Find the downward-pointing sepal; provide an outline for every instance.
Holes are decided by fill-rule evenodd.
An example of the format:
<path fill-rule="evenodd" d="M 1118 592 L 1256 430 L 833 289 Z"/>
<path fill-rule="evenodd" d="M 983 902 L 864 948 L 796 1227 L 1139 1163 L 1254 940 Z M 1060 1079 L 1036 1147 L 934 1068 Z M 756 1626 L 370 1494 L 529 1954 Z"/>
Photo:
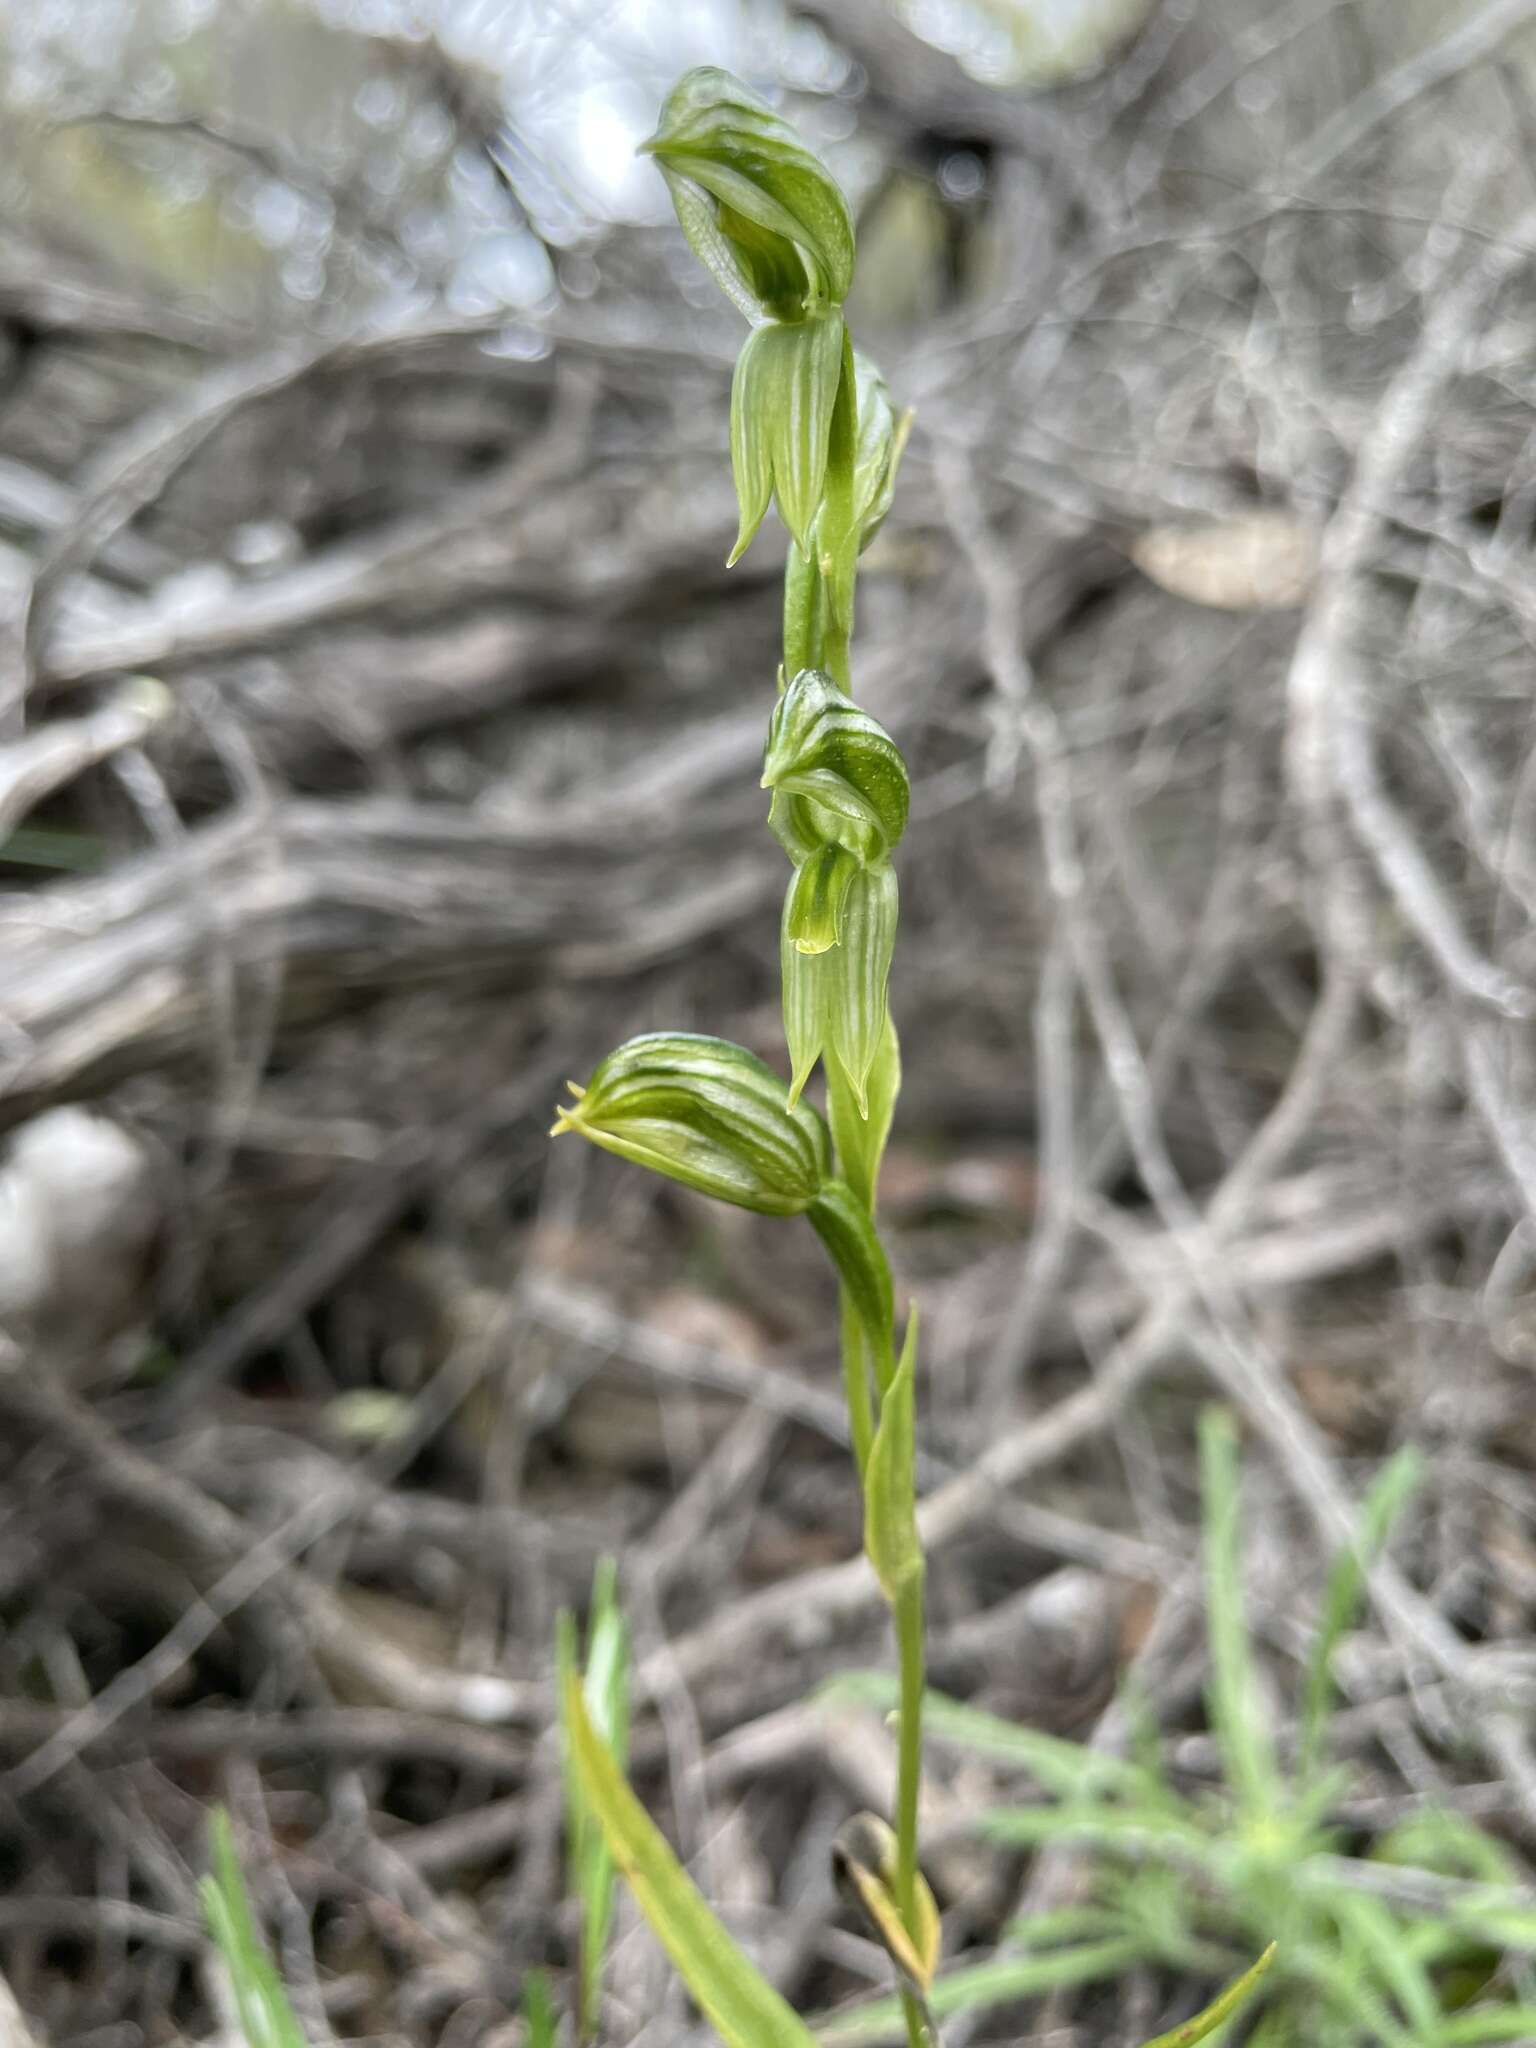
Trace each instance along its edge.
<path fill-rule="evenodd" d="M 821 503 L 827 472 L 830 431 L 842 368 L 843 324 L 840 312 L 831 309 L 794 324 L 769 323 L 756 328 L 741 347 L 734 373 L 731 404 L 731 455 L 741 524 L 727 564 L 735 564 L 760 528 L 771 497 L 776 497 L 782 519 L 803 555 L 811 551 L 811 530 Z"/>
<path fill-rule="evenodd" d="M 795 939 L 797 898 L 813 863 L 808 861 L 797 872 L 787 889 L 780 948 L 784 1026 L 792 1066 L 791 1102 L 796 1100 L 820 1056 L 835 1059 L 845 1075 L 861 1116 L 868 1116 L 867 1081 L 885 1032 L 888 1008 L 888 981 L 898 923 L 898 891 L 895 873 L 888 863 L 868 870 L 853 868 L 842 897 L 837 942 L 824 950 L 811 951 Z"/>

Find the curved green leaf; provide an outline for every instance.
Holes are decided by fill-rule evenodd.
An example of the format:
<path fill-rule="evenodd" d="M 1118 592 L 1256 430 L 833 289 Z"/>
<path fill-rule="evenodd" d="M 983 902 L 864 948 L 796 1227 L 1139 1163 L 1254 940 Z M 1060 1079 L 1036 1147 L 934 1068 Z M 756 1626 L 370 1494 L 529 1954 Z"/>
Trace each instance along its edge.
<path fill-rule="evenodd" d="M 1144 2048 L 1189 2048 L 1208 2037 L 1252 1994 L 1275 1960 L 1278 1946 L 1272 1942 L 1250 1969 L 1232 1983 L 1203 2011 L 1174 2029 L 1144 2044 Z"/>
<path fill-rule="evenodd" d="M 562 1714 L 587 1805 L 602 1827 L 611 1855 L 630 1886 L 641 1909 L 699 2007 L 728 2048 L 815 2048 L 815 2037 L 755 1967 L 716 1918 L 620 1772 L 614 1758 L 591 1724 L 577 1676 L 569 1669 L 563 1674 Z"/>

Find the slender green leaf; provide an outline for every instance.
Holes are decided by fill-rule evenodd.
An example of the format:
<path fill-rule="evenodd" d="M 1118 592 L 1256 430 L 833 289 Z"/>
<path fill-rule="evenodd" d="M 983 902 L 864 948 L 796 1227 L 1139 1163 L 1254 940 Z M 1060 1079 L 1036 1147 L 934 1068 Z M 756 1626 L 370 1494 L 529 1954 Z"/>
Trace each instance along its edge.
<path fill-rule="evenodd" d="M 19 827 L 0 843 L 0 862 L 73 872 L 88 872 L 103 866 L 108 854 L 108 843 L 102 836 L 59 827 L 28 825 Z"/>
<path fill-rule="evenodd" d="M 1029 1771 L 1045 1789 L 1066 1797 L 1116 1793 L 1150 1802 L 1162 1782 L 1140 1765 L 959 1702 L 932 1689 L 925 1695 L 924 1722 L 927 1739 L 944 1741 L 1013 1763 Z M 879 1672 L 847 1672 L 822 1687 L 819 1696 L 831 1702 L 844 1699 L 886 1710 L 895 1707 L 897 1696 L 894 1678 Z"/>
<path fill-rule="evenodd" d="M 1274 1962 L 1277 1951 L 1275 1944 L 1271 1944 L 1248 1970 L 1230 1985 L 1203 2011 L 1187 2022 L 1145 2044 L 1143 2048 L 1189 2048 L 1208 2037 L 1250 1997 Z"/>
<path fill-rule="evenodd" d="M 935 2016 L 942 2018 L 984 2010 L 992 2006 L 1117 1977 L 1147 1957 L 1136 1941 L 1118 1938 L 1033 1955 L 996 1957 L 985 1963 L 951 1971 L 935 1979 L 927 2000 Z M 814 2037 L 826 2048 L 868 2048 L 904 2034 L 903 2010 L 898 1998 L 881 1998 L 829 2016 L 817 2023 Z"/>
<path fill-rule="evenodd" d="M 827 1181 L 807 1212 L 858 1312 L 864 1328 L 877 1385 L 883 1400 L 895 1371 L 892 1334 L 893 1292 L 889 1266 L 867 1209 L 843 1181 Z"/>
<path fill-rule="evenodd" d="M 829 1076 L 827 1099 L 829 1123 L 842 1176 L 867 1210 L 874 1213 L 879 1171 L 891 1127 L 901 1081 L 900 1049 L 895 1027 L 887 1007 L 883 1033 L 866 1079 L 867 1115 L 861 1115 L 851 1089 L 841 1083 L 841 1076 Z"/>
<path fill-rule="evenodd" d="M 613 1856 L 648 1921 L 705 2016 L 729 2048 L 811 2048 L 814 2038 L 791 2008 L 756 1969 L 718 1921 L 631 1790 L 588 1715 L 578 1679 L 569 1670 L 562 1677 L 563 1714 L 585 1800 L 600 1823 Z"/>
<path fill-rule="evenodd" d="M 1437 2048 L 1475 2048 L 1479 2043 L 1536 2041 L 1536 2005 L 1525 2004 L 1477 2008 L 1443 2020 L 1430 2037 Z"/>
<path fill-rule="evenodd" d="M 542 1970 L 531 1970 L 524 1979 L 522 2005 L 525 2032 L 523 2048 L 557 2048 L 557 2025 L 547 1976 Z"/>
<path fill-rule="evenodd" d="M 1390 1991 L 1416 2034 L 1432 2032 L 1440 2011 L 1439 1998 L 1428 1975 L 1414 1957 L 1398 1920 L 1381 1901 L 1360 1893 L 1350 1895 L 1339 1891 L 1334 1896 L 1331 1909 L 1339 1926 L 1355 1940 L 1381 1981 Z"/>
<path fill-rule="evenodd" d="M 1270 1728 L 1256 1680 L 1242 1599 L 1242 1562 L 1239 1543 L 1240 1483 L 1237 1432 L 1229 1414 L 1213 1407 L 1201 1416 L 1200 1453 L 1204 1507 L 1204 1544 L 1207 1620 L 1211 1661 L 1210 1714 L 1231 1786 L 1241 1808 L 1251 1817 L 1272 1814 L 1281 1803 L 1282 1789 Z"/>
<path fill-rule="evenodd" d="M 909 1312 L 905 1341 L 894 1379 L 883 1395 L 865 1482 L 865 1549 L 888 1600 L 894 1605 L 905 1586 L 920 1577 L 925 1565 L 915 1515 L 915 1389 L 919 1316 L 914 1306 Z"/>
<path fill-rule="evenodd" d="M 1366 1497 L 1360 1517 L 1358 1547 L 1345 1550 L 1335 1561 L 1327 1583 L 1319 1625 L 1308 1662 L 1303 1691 L 1298 1744 L 1298 1774 L 1307 1776 L 1317 1763 L 1333 1698 L 1332 1663 L 1340 1640 L 1351 1625 L 1359 1603 L 1366 1568 L 1383 1547 L 1400 1512 L 1421 1480 L 1422 1460 L 1410 1446 L 1399 1452 L 1378 1476 Z"/>
<path fill-rule="evenodd" d="M 577 2042 L 592 2040 L 597 2030 L 603 1969 L 613 1910 L 614 1864 L 603 1832 L 587 1803 L 581 1779 L 574 1765 L 571 1731 L 561 1722 L 566 1801 L 567 1882 L 581 1909 L 575 2021 Z M 557 1667 L 561 1678 L 563 1707 L 565 1679 L 578 1680 L 595 1728 L 623 1768 L 628 1752 L 628 1637 L 616 1597 L 616 1571 L 612 1559 L 601 1559 L 594 1574 L 585 1674 L 579 1672 L 574 1619 L 563 1612 L 557 1622 Z"/>
<path fill-rule="evenodd" d="M 212 1874 L 202 1880 L 199 1889 L 204 1913 L 228 1971 L 240 2025 L 249 2048 L 308 2048 L 277 1970 L 257 1928 L 235 1850 L 229 1815 L 221 1807 L 210 1816 L 209 1833 Z"/>
<path fill-rule="evenodd" d="M 1366 1958 L 1353 1948 L 1347 1955 L 1337 1954 L 1324 1940 L 1317 1940 L 1303 1956 L 1289 1958 L 1292 1969 L 1321 1988 L 1331 2002 L 1356 2030 L 1364 2030 L 1364 2038 L 1384 2048 L 1422 2048 L 1422 2043 L 1395 2019 L 1379 1984 L 1371 1975 Z"/>
<path fill-rule="evenodd" d="M 1181 1868 L 1198 1868 L 1217 1881 L 1225 1881 L 1242 1857 L 1241 1844 L 1201 1829 L 1192 1818 L 1181 1822 L 1160 1809 L 1094 1805 L 1051 1804 L 1034 1807 L 992 1810 L 979 1822 L 980 1832 L 988 1839 L 1019 1847 L 1037 1847 L 1060 1841 L 1088 1842 L 1141 1857 L 1159 1857 Z"/>
<path fill-rule="evenodd" d="M 898 923 L 898 886 L 894 868 L 885 863 L 855 874 L 844 903 L 840 941 L 828 957 L 823 990 L 829 1008 L 828 1035 L 836 1058 L 847 1078 L 860 1115 L 868 1116 L 867 1080 L 883 1039 L 887 1016 L 887 988 Z"/>

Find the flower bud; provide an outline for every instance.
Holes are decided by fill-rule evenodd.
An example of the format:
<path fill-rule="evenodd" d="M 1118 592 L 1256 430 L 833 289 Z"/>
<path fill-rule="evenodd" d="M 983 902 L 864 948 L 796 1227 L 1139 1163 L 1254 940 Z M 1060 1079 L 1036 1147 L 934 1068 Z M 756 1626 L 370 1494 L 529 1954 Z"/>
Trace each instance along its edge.
<path fill-rule="evenodd" d="M 780 695 L 771 718 L 761 786 L 773 791 L 769 825 L 797 866 L 828 844 L 842 845 L 865 865 L 885 858 L 903 835 L 908 814 L 909 786 L 905 763 L 897 746 L 878 721 L 848 698 L 826 674 L 804 669 Z"/>
<path fill-rule="evenodd" d="M 681 226 L 699 260 L 749 320 L 800 321 L 818 305 L 840 306 L 851 285 L 854 261 L 854 232 L 846 201 L 825 166 L 784 121 L 728 72 L 701 66 L 685 74 L 666 101 L 658 130 L 640 149 L 655 158 L 667 182 Z"/>
<path fill-rule="evenodd" d="M 757 327 L 741 347 L 733 378 L 730 424 L 732 466 L 739 507 L 739 531 L 727 565 L 739 560 L 761 525 L 771 498 L 776 497 L 781 517 L 804 556 L 811 552 L 811 530 L 822 501 L 833 415 L 842 369 L 844 324 L 840 313 L 829 311 L 795 324 L 770 323 Z"/>
<path fill-rule="evenodd" d="M 781 929 L 781 968 L 784 1027 L 793 1072 L 789 1100 L 795 1103 L 818 1058 L 829 1054 L 844 1074 L 861 1116 L 868 1116 L 867 1081 L 886 1029 L 888 981 L 898 922 L 898 886 L 890 864 L 854 870 L 843 894 L 837 942 L 827 950 L 809 952 L 795 939 L 792 921 L 800 878 L 811 864 L 807 862 L 790 882 Z"/>
<path fill-rule="evenodd" d="M 585 1089 L 568 1083 L 576 1100 L 559 1110 L 553 1134 L 572 1129 L 604 1149 L 644 1165 L 702 1193 L 764 1214 L 795 1215 L 807 1210 L 831 1176 L 831 1148 L 825 1122 L 809 1105 L 791 1102 L 783 1079 L 748 1050 L 723 1040 L 694 1034 L 652 1033 L 627 1041 L 599 1064 Z"/>

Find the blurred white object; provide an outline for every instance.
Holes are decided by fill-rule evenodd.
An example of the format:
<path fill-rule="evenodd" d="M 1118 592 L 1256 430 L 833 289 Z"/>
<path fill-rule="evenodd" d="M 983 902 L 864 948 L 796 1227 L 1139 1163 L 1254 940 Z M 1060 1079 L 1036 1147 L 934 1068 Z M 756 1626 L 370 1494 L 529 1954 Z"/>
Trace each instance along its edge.
<path fill-rule="evenodd" d="M 115 1341 L 140 1324 L 145 1314 L 150 1253 L 163 1213 L 149 1154 L 137 1140 L 111 1119 L 75 1105 L 47 1111 L 18 1128 L 0 1160 L 0 1329 L 27 1347 L 38 1362 L 83 1386 L 112 1376 L 120 1362 Z"/>
<path fill-rule="evenodd" d="M 1206 606 L 1229 610 L 1269 610 L 1297 608 L 1307 602 L 1318 567 L 1319 535 L 1316 529 L 1282 510 L 1269 509 L 1199 525 L 1165 524 L 1147 529 L 1130 547 L 1131 558 L 1146 576 L 1172 594 Z"/>

